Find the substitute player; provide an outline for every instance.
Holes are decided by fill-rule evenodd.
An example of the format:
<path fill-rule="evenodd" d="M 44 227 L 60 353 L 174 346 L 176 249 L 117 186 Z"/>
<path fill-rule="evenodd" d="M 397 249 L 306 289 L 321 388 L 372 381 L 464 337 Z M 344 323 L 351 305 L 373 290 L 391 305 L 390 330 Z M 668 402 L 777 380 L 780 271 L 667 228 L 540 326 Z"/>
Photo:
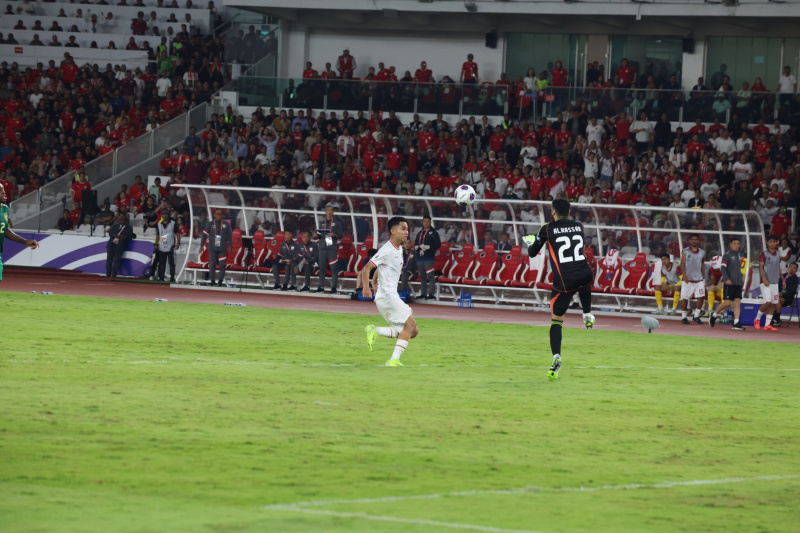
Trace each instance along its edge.
<path fill-rule="evenodd" d="M 784 278 L 784 288 L 779 297 L 779 304 L 776 308 L 771 325 L 774 327 L 778 327 L 782 325 L 780 314 L 783 307 L 789 307 L 793 304 L 798 292 L 798 286 L 800 281 L 797 276 L 798 268 L 798 262 L 793 262 L 788 266 L 788 270 Z"/>
<path fill-rule="evenodd" d="M 407 347 L 410 340 L 418 335 L 419 331 L 411 309 L 399 296 L 397 290 L 403 267 L 403 253 L 402 244 L 409 239 L 409 229 L 405 217 L 392 217 L 386 222 L 391 237 L 370 260 L 361 271 L 364 298 L 372 298 L 370 283 L 373 269 L 378 268 L 377 289 L 375 293 L 375 302 L 381 315 L 388 322 L 390 327 L 377 327 L 370 325 L 365 328 L 369 349 L 373 351 L 373 344 L 378 335 L 398 339 L 391 357 L 384 365 L 393 367 L 404 366 L 400 361 L 401 356 Z"/>
<path fill-rule="evenodd" d="M 663 314 L 668 313 L 674 315 L 679 302 L 681 292 L 680 288 L 681 284 L 681 277 L 678 271 L 678 265 L 672 262 L 670 254 L 664 253 L 661 257 L 662 260 L 660 285 L 654 287 L 654 294 L 658 308 L 656 314 Z M 673 293 L 673 305 L 668 311 L 664 311 L 663 298 L 664 293 Z"/>
<path fill-rule="evenodd" d="M 723 294 L 722 300 L 716 310 L 711 314 L 710 321 L 711 327 L 714 327 L 716 321 L 724 310 L 733 303 L 734 320 L 732 330 L 743 331 L 746 329 L 740 323 L 740 315 L 741 303 L 744 281 L 742 269 L 742 264 L 745 259 L 740 252 L 741 243 L 739 238 L 733 237 L 730 242 L 730 250 L 723 255 L 720 270 L 722 278 Z"/>
<path fill-rule="evenodd" d="M 682 251 L 680 268 L 683 275 L 680 300 L 681 300 L 682 324 L 691 324 L 687 317 L 687 308 L 690 300 L 694 298 L 696 302 L 695 308 L 693 314 L 693 321 L 698 324 L 702 324 L 700 317 L 705 296 L 705 253 L 699 249 L 699 234 L 692 234 L 689 238 L 689 246 Z"/>
<path fill-rule="evenodd" d="M 706 282 L 706 291 L 708 299 L 708 307 L 706 316 L 710 316 L 714 310 L 715 299 L 718 297 L 721 302 L 724 298 L 723 280 L 721 270 L 722 256 L 713 256 L 706 273 L 705 284 Z"/>
<path fill-rule="evenodd" d="M 584 326 L 591 328 L 596 320 L 591 313 L 591 283 L 593 279 L 593 273 L 583 254 L 584 246 L 584 235 L 582 223 L 569 218 L 570 204 L 566 199 L 557 199 L 552 202 L 553 221 L 542 226 L 536 236 L 525 236 L 523 240 L 529 247 L 529 257 L 534 258 L 545 245 L 547 244 L 553 278 L 553 286 L 550 303 L 551 313 L 550 342 L 553 355 L 553 363 L 548 373 L 548 378 L 552 380 L 557 379 L 562 362 L 560 356 L 564 316 L 574 295 L 578 295 L 582 306 Z"/>
<path fill-rule="evenodd" d="M 760 322 L 762 315 L 766 315 L 764 331 L 778 331 L 771 324 L 773 313 L 776 307 L 779 303 L 779 283 L 781 278 L 780 265 L 781 256 L 777 248 L 777 237 L 770 235 L 767 240 L 767 249 L 760 254 L 759 261 L 759 271 L 761 282 L 760 289 L 763 302 L 758 311 L 754 324 L 755 329 L 761 329 Z"/>
<path fill-rule="evenodd" d="M 26 240 L 18 235 L 10 229 L 11 224 L 10 217 L 10 208 L 6 205 L 7 197 L 6 192 L 4 187 L 0 187 L 0 281 L 2 281 L 2 273 L 3 269 L 2 254 L 5 239 L 7 238 L 13 241 L 24 245 L 32 249 L 39 248 L 39 243 L 35 240 Z"/>

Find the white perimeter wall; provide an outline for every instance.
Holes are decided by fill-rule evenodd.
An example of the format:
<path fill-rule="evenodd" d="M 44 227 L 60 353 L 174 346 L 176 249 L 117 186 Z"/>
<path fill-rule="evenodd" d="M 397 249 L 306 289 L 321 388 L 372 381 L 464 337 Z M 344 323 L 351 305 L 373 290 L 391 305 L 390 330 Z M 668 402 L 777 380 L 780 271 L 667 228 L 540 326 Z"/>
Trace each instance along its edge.
<path fill-rule="evenodd" d="M 381 60 L 388 66 L 395 66 L 399 79 L 407 69 L 413 74 L 422 60 L 426 61 L 437 80 L 446 74 L 458 81 L 462 64 L 466 59 L 466 53 L 472 53 L 479 67 L 480 80 L 496 81 L 499 77 L 503 64 L 505 40 L 499 34 L 497 48 L 492 49 L 485 47 L 485 33 L 450 32 L 446 33 L 422 32 L 411 33 L 407 31 L 397 32 L 383 31 L 372 33 L 362 30 L 355 32 L 331 32 L 292 25 L 284 42 L 288 45 L 279 68 L 281 77 L 301 77 L 306 61 L 311 61 L 315 69 L 322 71 L 326 62 L 330 62 L 335 69 L 335 61 L 346 47 L 357 61 L 356 76 L 364 78 L 370 66 L 376 67 Z"/>

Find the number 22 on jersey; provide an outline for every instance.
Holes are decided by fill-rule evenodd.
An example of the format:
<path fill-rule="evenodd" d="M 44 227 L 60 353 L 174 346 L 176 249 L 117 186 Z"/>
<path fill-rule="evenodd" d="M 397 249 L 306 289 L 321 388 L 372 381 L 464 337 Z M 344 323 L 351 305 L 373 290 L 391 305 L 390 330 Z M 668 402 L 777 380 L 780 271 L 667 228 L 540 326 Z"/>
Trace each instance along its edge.
<path fill-rule="evenodd" d="M 558 247 L 558 259 L 560 264 L 564 264 L 570 262 L 584 260 L 585 258 L 582 252 L 584 247 L 583 237 L 580 235 L 573 235 L 572 237 L 566 236 L 562 236 L 555 239 L 555 241 Z"/>

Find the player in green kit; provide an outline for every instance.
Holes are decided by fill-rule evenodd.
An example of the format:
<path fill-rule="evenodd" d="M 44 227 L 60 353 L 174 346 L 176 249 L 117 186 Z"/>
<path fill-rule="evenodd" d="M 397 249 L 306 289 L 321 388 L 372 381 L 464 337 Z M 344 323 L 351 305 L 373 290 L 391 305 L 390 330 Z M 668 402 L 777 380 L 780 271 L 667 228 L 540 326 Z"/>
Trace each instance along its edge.
<path fill-rule="evenodd" d="M 0 281 L 2 281 L 2 274 L 3 268 L 2 257 L 2 253 L 5 239 L 8 238 L 13 241 L 23 244 L 32 249 L 39 248 L 39 243 L 35 240 L 26 240 L 19 236 L 10 229 L 10 208 L 6 205 L 7 197 L 5 189 L 0 185 Z"/>

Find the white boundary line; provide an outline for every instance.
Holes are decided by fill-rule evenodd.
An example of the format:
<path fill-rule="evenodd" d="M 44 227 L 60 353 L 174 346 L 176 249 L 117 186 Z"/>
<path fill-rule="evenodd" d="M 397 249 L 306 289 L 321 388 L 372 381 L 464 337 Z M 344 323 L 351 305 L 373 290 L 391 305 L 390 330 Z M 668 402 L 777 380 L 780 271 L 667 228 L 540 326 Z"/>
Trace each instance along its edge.
<path fill-rule="evenodd" d="M 444 522 L 424 519 L 404 518 L 390 516 L 374 515 L 362 513 L 343 512 L 315 509 L 297 508 L 290 506 L 285 507 L 274 507 L 270 509 L 274 510 L 319 515 L 323 515 L 346 518 L 357 518 L 376 521 L 434 526 L 455 529 L 469 530 L 492 533 L 542 533 L 537 531 L 525 530 L 496 528 L 496 527 L 458 523 Z"/>
<path fill-rule="evenodd" d="M 740 477 L 717 479 L 681 481 L 668 481 L 646 484 L 642 483 L 618 485 L 608 485 L 593 487 L 571 487 L 555 488 L 532 486 L 510 489 L 459 491 L 455 492 L 400 496 L 390 496 L 374 498 L 327 500 L 315 500 L 293 503 L 268 505 L 261 508 L 269 510 L 274 509 L 288 510 L 309 507 L 350 504 L 390 503 L 411 500 L 429 500 L 450 497 L 463 497 L 487 495 L 509 495 L 563 492 L 593 492 L 615 490 L 658 489 L 685 486 L 696 486 L 763 481 L 798 479 L 800 475 L 772 475 L 770 476 Z"/>
<path fill-rule="evenodd" d="M 55 364 L 59 363 L 92 364 L 104 363 L 111 364 L 158 364 L 226 366 L 292 366 L 315 367 L 383 367 L 383 364 L 349 363 L 293 363 L 249 361 L 202 360 L 190 361 L 184 361 L 173 358 L 172 360 L 136 360 L 132 361 L 118 360 L 81 360 L 77 361 L 65 360 L 16 359 L 0 360 L 0 364 L 8 363 L 13 364 Z M 660 367 L 627 365 L 625 366 L 568 366 L 567 369 L 581 370 L 585 369 L 598 370 L 651 370 L 674 371 L 747 371 L 800 372 L 800 368 L 737 367 Z M 474 364 L 421 364 L 417 365 L 404 365 L 409 368 L 445 368 L 450 367 L 475 368 L 521 368 L 536 369 L 549 368 L 549 366 L 531 365 Z"/>

